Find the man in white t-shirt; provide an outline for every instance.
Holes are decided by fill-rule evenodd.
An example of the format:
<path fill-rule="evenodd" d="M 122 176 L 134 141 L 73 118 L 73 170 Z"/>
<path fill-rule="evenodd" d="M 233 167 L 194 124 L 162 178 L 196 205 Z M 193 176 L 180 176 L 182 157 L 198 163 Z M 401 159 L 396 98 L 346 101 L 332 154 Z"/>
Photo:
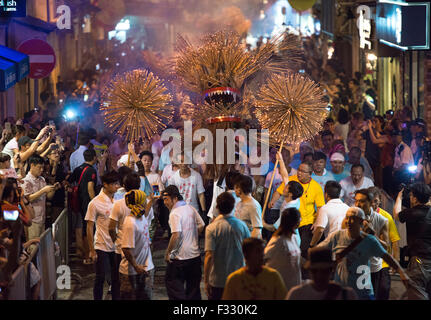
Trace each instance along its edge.
<path fill-rule="evenodd" d="M 226 191 L 227 192 L 231 193 L 235 200 L 235 206 L 232 212 L 233 215 L 235 212 L 236 205 L 240 202 L 240 198 L 236 196 L 234 189 L 234 184 L 236 179 L 242 175 L 236 171 L 229 171 L 224 178 L 221 186 L 217 186 L 218 183 L 214 182 L 214 186 L 213 199 L 212 203 L 207 215 L 210 219 L 210 222 L 214 221 L 214 220 L 219 214 L 217 207 L 217 197 L 222 193 Z"/>
<path fill-rule="evenodd" d="M 351 175 L 348 177 L 340 181 L 340 184 L 342 188 L 341 197 L 348 206 L 353 206 L 355 203 L 355 192 L 360 189 L 365 189 L 374 186 L 373 180 L 364 176 L 364 168 L 362 164 L 357 164 L 352 166 L 351 171 Z"/>
<path fill-rule="evenodd" d="M 87 222 L 87 238 L 90 251 L 89 257 L 95 264 L 96 275 L 93 292 L 94 300 L 103 300 L 103 289 L 105 278 L 107 260 L 114 271 L 115 266 L 115 247 L 109 233 L 109 217 L 111 213 L 114 201 L 113 197 L 119 186 L 119 175 L 115 172 L 110 172 L 101 177 L 103 186 L 101 192 L 94 198 L 90 201 L 85 218 Z M 119 284 L 118 273 L 111 272 L 112 300 L 119 300 Z M 96 228 L 95 235 L 93 241 L 93 236 L 94 224 Z"/>
<path fill-rule="evenodd" d="M 120 263 L 122 259 L 122 250 L 121 246 L 123 229 L 124 221 L 127 216 L 130 215 L 131 210 L 125 203 L 124 195 L 129 192 L 133 190 L 139 190 L 141 181 L 139 175 L 134 172 L 130 172 L 125 176 L 123 180 L 123 184 L 124 194 L 120 199 L 115 201 L 112 210 L 110 217 L 109 228 L 109 233 L 111 238 L 115 245 L 115 268 L 110 272 L 116 272 L 118 275 L 119 271 Z M 146 288 L 149 294 L 150 294 L 154 276 L 154 269 L 149 271 L 149 277 L 146 278 Z M 147 221 L 152 219 L 153 212 L 151 209 L 147 218 Z"/>
<path fill-rule="evenodd" d="M 18 145 L 18 141 L 21 137 L 25 136 L 25 127 L 20 125 L 16 125 L 16 133 L 14 137 L 5 145 L 2 152 L 9 155 L 11 159 L 13 159 L 16 153 L 18 153 L 19 149 Z M 12 160 L 11 162 L 10 166 L 12 169 L 13 162 Z"/>
<path fill-rule="evenodd" d="M 120 284 L 121 282 L 120 292 L 122 300 L 151 300 L 152 296 L 152 282 L 154 275 L 154 266 L 150 248 L 149 225 L 148 219 L 153 200 L 151 194 L 148 202 L 145 192 L 136 189 L 128 192 L 124 198 L 125 204 L 129 210 L 129 214 L 125 217 L 122 229 L 121 241 L 122 257 L 119 269 L 120 275 Z"/>
<path fill-rule="evenodd" d="M 184 162 L 184 156 L 183 154 L 179 156 L 180 165 L 179 163 L 179 169 L 171 178 L 168 182 L 168 185 L 175 185 L 179 190 L 183 198 L 186 203 L 191 205 L 199 212 L 198 198 L 203 212 L 206 212 L 206 207 L 203 183 L 202 177 L 199 172 L 192 169 L 186 164 Z"/>
<path fill-rule="evenodd" d="M 199 235 L 204 229 L 205 225 L 198 212 L 184 201 L 177 187 L 173 185 L 169 185 L 162 193 L 164 204 L 171 210 L 169 218 L 169 223 L 172 234 L 166 251 L 165 260 L 167 263 L 167 267 L 165 275 L 165 282 L 168 296 L 170 300 L 201 300 L 200 283 L 202 277 L 200 252 L 199 245 Z"/>
<path fill-rule="evenodd" d="M 342 223 L 346 215 L 346 213 L 349 208 L 349 206 L 342 202 L 340 198 L 341 190 L 342 190 L 341 186 L 338 182 L 334 181 L 328 181 L 325 186 L 324 193 L 325 200 L 326 204 L 320 208 L 318 212 L 317 217 L 313 226 L 313 237 L 310 243 L 310 247 L 315 246 L 319 241 L 323 235 L 326 237 L 333 232 L 341 229 Z"/>

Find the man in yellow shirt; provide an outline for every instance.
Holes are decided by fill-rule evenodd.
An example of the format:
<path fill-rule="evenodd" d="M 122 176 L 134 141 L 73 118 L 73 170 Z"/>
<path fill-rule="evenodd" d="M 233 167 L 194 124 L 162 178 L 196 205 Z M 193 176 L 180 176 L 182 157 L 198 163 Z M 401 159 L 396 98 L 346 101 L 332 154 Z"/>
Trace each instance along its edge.
<path fill-rule="evenodd" d="M 373 210 L 387 219 L 388 219 L 389 231 L 389 237 L 391 245 L 388 249 L 388 253 L 392 255 L 395 260 L 399 261 L 399 249 L 398 242 L 400 238 L 396 225 L 392 217 L 388 212 L 384 210 L 379 207 L 382 203 L 381 199 L 382 195 L 381 190 L 377 187 L 371 187 L 367 189 L 374 194 L 374 199 L 372 202 L 372 206 Z M 381 280 L 381 284 L 379 288 L 379 292 L 375 292 L 376 300 L 389 300 L 390 289 L 391 281 L 389 271 L 389 266 L 383 259 L 382 268 L 384 277 L 385 278 Z"/>
<path fill-rule="evenodd" d="M 272 268 L 264 266 L 264 244 L 263 240 L 256 238 L 248 238 L 243 241 L 242 249 L 245 260 L 246 266 L 239 269 L 228 276 L 223 293 L 222 300 L 282 300 L 286 297 L 287 291 L 283 280 L 279 272 Z"/>
<path fill-rule="evenodd" d="M 300 198 L 300 206 L 299 210 L 301 214 L 301 222 L 298 229 L 301 239 L 301 255 L 307 260 L 309 247 L 312 237 L 312 230 L 311 228 L 315 221 L 319 208 L 325 205 L 323 191 L 320 185 L 314 180 L 311 177 L 313 170 L 312 166 L 308 163 L 301 163 L 299 167 L 296 175 L 289 177 L 284 163 L 281 156 L 276 155 L 280 162 L 280 172 L 284 181 L 274 193 L 268 208 L 271 208 L 283 193 L 284 185 L 290 181 L 296 181 L 300 183 L 304 190 L 303 194 Z"/>

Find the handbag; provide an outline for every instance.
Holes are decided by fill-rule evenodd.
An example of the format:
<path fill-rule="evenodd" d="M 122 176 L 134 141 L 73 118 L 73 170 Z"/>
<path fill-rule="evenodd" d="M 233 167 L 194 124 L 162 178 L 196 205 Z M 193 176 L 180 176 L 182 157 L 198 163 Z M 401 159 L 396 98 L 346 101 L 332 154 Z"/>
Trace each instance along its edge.
<path fill-rule="evenodd" d="M 70 195 L 70 199 L 69 203 L 70 207 L 73 212 L 79 212 L 81 208 L 81 204 L 79 200 L 79 187 L 85 171 L 90 167 L 88 166 L 84 168 L 82 172 L 79 180 L 77 185 L 72 187 L 72 191 Z"/>

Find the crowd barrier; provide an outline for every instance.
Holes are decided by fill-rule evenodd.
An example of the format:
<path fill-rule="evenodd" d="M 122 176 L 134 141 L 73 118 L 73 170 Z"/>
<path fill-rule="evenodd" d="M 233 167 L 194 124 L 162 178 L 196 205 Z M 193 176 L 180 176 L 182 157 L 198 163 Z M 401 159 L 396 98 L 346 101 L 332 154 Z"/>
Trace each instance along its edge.
<path fill-rule="evenodd" d="M 56 299 L 57 283 L 56 285 L 57 275 L 56 270 L 59 265 L 68 265 L 69 260 L 68 221 L 68 213 L 65 208 L 51 227 L 41 235 L 39 244 L 35 246 L 26 262 L 18 267 L 11 276 L 11 284 L 7 290 L 7 300 L 27 300 L 31 299 L 30 277 L 30 262 L 33 262 L 39 272 L 41 277 L 40 300 L 45 300 Z"/>

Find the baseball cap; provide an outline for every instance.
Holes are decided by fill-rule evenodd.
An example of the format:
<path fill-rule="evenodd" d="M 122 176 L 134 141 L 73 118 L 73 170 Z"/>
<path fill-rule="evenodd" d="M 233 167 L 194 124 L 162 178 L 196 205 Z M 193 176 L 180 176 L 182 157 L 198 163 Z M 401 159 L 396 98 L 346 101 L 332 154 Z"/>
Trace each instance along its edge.
<path fill-rule="evenodd" d="M 18 141 L 18 147 L 20 148 L 24 145 L 28 144 L 32 144 L 34 141 L 34 140 L 27 136 L 25 136 L 21 137 Z"/>
<path fill-rule="evenodd" d="M 425 125 L 426 125 L 424 120 L 420 118 L 415 119 L 413 122 L 412 120 L 412 125 L 415 125 L 425 127 Z"/>
<path fill-rule="evenodd" d="M 180 200 L 182 200 L 182 197 L 178 189 L 175 185 L 168 185 L 170 186 L 166 187 L 162 193 L 162 196 L 167 196 L 171 198 L 176 198 Z"/>
<path fill-rule="evenodd" d="M 365 220 L 365 214 L 363 210 L 361 208 L 357 207 L 351 207 L 346 211 L 346 215 L 350 212 L 352 216 L 355 216 L 361 218 L 363 220 Z"/>
<path fill-rule="evenodd" d="M 332 154 L 330 158 L 330 161 L 345 161 L 345 157 L 343 156 L 344 155 L 338 152 L 336 152 Z"/>

